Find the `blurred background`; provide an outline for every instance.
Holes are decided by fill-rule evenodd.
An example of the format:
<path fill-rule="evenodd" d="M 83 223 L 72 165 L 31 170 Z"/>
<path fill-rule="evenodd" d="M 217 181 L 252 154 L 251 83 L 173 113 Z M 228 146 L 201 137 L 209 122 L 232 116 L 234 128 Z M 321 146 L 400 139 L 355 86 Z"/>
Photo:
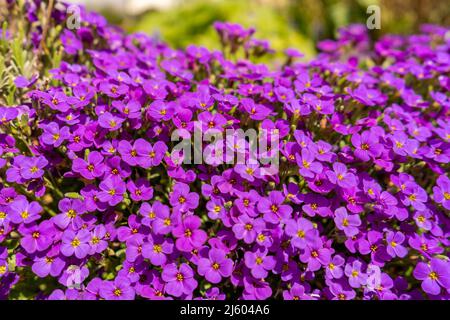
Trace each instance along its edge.
<path fill-rule="evenodd" d="M 176 48 L 182 48 L 192 43 L 205 46 L 211 49 L 220 47 L 211 25 L 217 20 L 239 23 L 247 27 L 256 27 L 256 38 L 269 40 L 273 48 L 280 51 L 288 47 L 295 47 L 309 57 L 314 55 L 316 41 L 335 37 L 338 28 L 353 23 L 365 23 L 369 15 L 366 11 L 369 5 L 378 5 L 381 10 L 381 29 L 372 31 L 371 35 L 376 38 L 387 33 L 413 33 L 418 31 L 420 25 L 424 23 L 432 23 L 450 27 L 450 0 L 277 0 L 94 0 L 72 0 L 68 2 L 82 3 L 92 10 L 99 11 L 112 23 L 119 25 L 129 32 L 143 32 L 158 36 Z"/>

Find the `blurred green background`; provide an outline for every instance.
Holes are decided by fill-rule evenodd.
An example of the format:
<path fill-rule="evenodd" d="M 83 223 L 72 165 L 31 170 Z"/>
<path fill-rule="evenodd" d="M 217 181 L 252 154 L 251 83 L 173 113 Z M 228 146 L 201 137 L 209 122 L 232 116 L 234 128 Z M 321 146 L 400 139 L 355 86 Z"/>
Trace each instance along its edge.
<path fill-rule="evenodd" d="M 367 7 L 372 4 L 379 5 L 381 9 L 381 30 L 370 32 L 374 38 L 386 33 L 412 33 L 418 31 L 420 24 L 425 23 L 433 23 L 445 26 L 450 26 L 450 0 L 289 0 L 172 0 L 170 5 L 163 9 L 152 9 L 136 14 L 125 14 L 120 10 L 102 9 L 102 13 L 112 22 L 118 24 L 130 32 L 140 31 L 159 36 L 173 46 L 179 48 L 184 47 L 191 43 L 205 46 L 209 48 L 219 48 L 219 42 L 211 26 L 213 22 L 218 20 L 239 23 L 248 27 L 255 27 L 257 31 L 256 38 L 269 40 L 273 48 L 277 50 L 282 50 L 288 47 L 295 47 L 309 57 L 315 54 L 315 44 L 322 39 L 335 37 L 338 28 L 352 23 L 365 23 L 369 15 L 366 12 Z"/>

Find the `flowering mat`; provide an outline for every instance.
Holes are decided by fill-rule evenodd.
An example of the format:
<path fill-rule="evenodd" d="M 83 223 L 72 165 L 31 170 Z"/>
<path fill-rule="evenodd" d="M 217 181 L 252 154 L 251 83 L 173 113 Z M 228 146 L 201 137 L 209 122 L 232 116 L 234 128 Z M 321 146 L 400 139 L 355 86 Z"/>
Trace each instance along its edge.
<path fill-rule="evenodd" d="M 425 24 L 420 34 L 407 36 L 387 35 L 372 43 L 364 25 L 351 25 L 340 30 L 338 39 L 319 42 L 319 55 L 306 63 L 298 50 L 287 49 L 283 60 L 265 64 L 256 61 L 270 61 L 271 45 L 254 37 L 254 30 L 219 21 L 215 25 L 222 48 L 219 52 L 192 45 L 177 51 L 158 39 L 142 34 L 127 34 L 106 22 L 104 17 L 81 8 L 69 14 L 66 5 L 29 1 L 7 1 L 2 10 L 5 15 L 0 41 L 0 192 L 0 297 L 4 299 L 437 299 L 449 299 L 450 286 L 449 237 L 450 181 L 448 177 L 450 150 L 449 94 L 450 50 L 449 29 Z M 226 140 L 197 144 L 193 138 L 195 131 L 229 133 Z M 238 131 L 255 131 L 259 142 L 266 142 L 266 149 L 254 148 L 247 137 L 239 136 Z M 192 143 L 201 159 L 190 159 Z M 73 19 L 80 14 L 77 28 L 68 28 Z M 175 149 L 182 137 L 188 148 Z"/>

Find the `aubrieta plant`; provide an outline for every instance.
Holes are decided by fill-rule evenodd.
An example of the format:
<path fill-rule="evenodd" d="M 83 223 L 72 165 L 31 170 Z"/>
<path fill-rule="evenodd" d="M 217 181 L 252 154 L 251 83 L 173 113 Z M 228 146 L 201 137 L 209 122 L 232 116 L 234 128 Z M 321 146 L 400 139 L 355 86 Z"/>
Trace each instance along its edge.
<path fill-rule="evenodd" d="M 53 1 L 7 1 L 1 9 L 3 25 L 0 41 L 0 203 L 0 297 L 4 299 L 250 299 L 449 299 L 450 287 L 449 235 L 450 183 L 448 176 L 450 149 L 450 46 L 449 29 L 425 24 L 420 35 L 405 36 L 387 35 L 372 44 L 363 25 L 352 25 L 339 31 L 339 38 L 318 43 L 319 55 L 310 62 L 300 62 L 301 53 L 293 49 L 286 50 L 286 62 L 269 65 L 255 63 L 260 56 L 273 52 L 268 43 L 254 38 L 254 30 L 230 23 L 215 23 L 223 51 L 213 51 L 193 45 L 179 51 L 142 33 L 128 35 L 97 14 L 80 9 L 80 26 L 76 29 L 67 28 L 67 6 Z M 198 123 L 208 129 L 269 129 L 280 137 L 277 147 L 255 154 L 258 163 L 240 164 L 215 162 L 186 165 L 183 154 L 173 157 L 172 133 L 181 128 L 188 139 Z M 261 174 L 265 166 L 261 160 L 278 151 L 280 155 L 279 171 Z M 246 140 L 227 145 L 248 158 L 250 151 Z"/>

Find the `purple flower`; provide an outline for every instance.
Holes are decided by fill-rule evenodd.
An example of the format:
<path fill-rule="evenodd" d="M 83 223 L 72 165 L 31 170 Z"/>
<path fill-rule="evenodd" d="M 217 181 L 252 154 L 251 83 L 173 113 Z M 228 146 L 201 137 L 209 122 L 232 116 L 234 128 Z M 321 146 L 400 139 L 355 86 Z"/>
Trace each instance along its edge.
<path fill-rule="evenodd" d="M 367 279 L 367 275 L 362 272 L 361 267 L 362 269 L 362 264 L 360 261 L 356 260 L 351 263 L 346 264 L 344 271 L 346 276 L 348 277 L 348 279 L 350 286 L 354 288 L 358 288 L 366 284 Z"/>
<path fill-rule="evenodd" d="M 442 204 L 442 205 L 445 209 L 450 210 L 450 180 L 447 176 L 443 175 L 442 175 L 437 178 L 436 182 L 437 186 L 433 187 L 434 196 L 434 200 L 438 203 Z"/>
<path fill-rule="evenodd" d="M 87 158 L 87 161 L 83 159 L 79 158 L 74 159 L 72 165 L 72 170 L 80 174 L 84 178 L 90 180 L 101 177 L 104 174 L 106 167 L 103 162 L 104 158 L 99 152 L 95 151 L 90 152 Z"/>
<path fill-rule="evenodd" d="M 70 230 L 66 230 L 63 234 L 61 240 L 62 240 L 61 251 L 62 254 L 68 257 L 75 255 L 78 259 L 82 259 L 86 257 L 89 253 L 90 249 L 89 242 L 91 238 L 90 232 L 84 229 L 82 229 L 77 232 Z"/>
<path fill-rule="evenodd" d="M 317 174 L 322 172 L 323 168 L 322 164 L 320 162 L 314 161 L 315 157 L 313 153 L 304 147 L 301 151 L 301 156 L 297 156 L 296 159 L 297 159 L 297 163 L 300 169 L 299 171 L 302 176 L 306 178 L 312 178 Z"/>
<path fill-rule="evenodd" d="M 113 176 L 102 181 L 99 186 L 101 191 L 97 195 L 98 199 L 102 202 L 107 202 L 110 206 L 114 206 L 120 203 L 123 199 L 124 194 L 126 191 L 126 185 L 119 177 Z"/>
<path fill-rule="evenodd" d="M 12 222 L 18 224 L 25 223 L 27 224 L 37 220 L 40 218 L 40 213 L 42 212 L 42 208 L 40 204 L 36 201 L 29 202 L 24 198 L 20 198 L 11 203 L 8 208 L 9 210 L 8 214 Z"/>
<path fill-rule="evenodd" d="M 29 227 L 22 225 L 19 231 L 23 236 L 20 242 L 22 247 L 29 253 L 40 252 L 45 250 L 51 245 L 53 241 L 54 227 L 52 221 L 44 221 L 39 225 L 33 225 Z"/>
<path fill-rule="evenodd" d="M 261 231 L 265 229 L 265 223 L 263 219 L 259 218 L 254 219 L 249 217 L 245 214 L 238 217 L 238 221 L 233 225 L 232 229 L 237 239 L 242 239 L 245 243 L 249 244 L 254 242 L 257 236 Z"/>
<path fill-rule="evenodd" d="M 173 243 L 170 239 L 166 240 L 161 236 L 153 236 L 149 235 L 148 240 L 142 247 L 142 257 L 149 259 L 152 264 L 156 266 L 160 266 L 165 264 L 167 260 L 167 256 L 173 252 Z"/>
<path fill-rule="evenodd" d="M 166 282 L 165 289 L 167 293 L 176 297 L 179 297 L 184 294 L 188 295 L 194 291 L 198 284 L 194 277 L 194 273 L 191 267 L 184 263 L 183 263 L 178 267 L 174 262 L 165 266 L 162 272 L 161 278 Z"/>
<path fill-rule="evenodd" d="M 378 136 L 369 131 L 365 131 L 361 134 L 356 133 L 352 135 L 351 141 L 353 145 L 356 149 L 354 152 L 356 156 L 363 161 L 369 161 L 370 157 L 375 158 L 379 157 L 383 149 L 381 144 L 379 143 Z"/>
<path fill-rule="evenodd" d="M 197 193 L 191 192 L 189 186 L 184 183 L 178 183 L 173 187 L 173 191 L 170 195 L 170 203 L 175 211 L 178 210 L 184 212 L 197 208 L 199 200 L 199 196 Z"/>
<path fill-rule="evenodd" d="M 101 114 L 98 119 L 98 123 L 101 127 L 109 130 L 110 131 L 115 131 L 120 129 L 121 125 L 124 121 L 125 120 L 108 112 L 104 112 L 106 113 Z"/>
<path fill-rule="evenodd" d="M 231 275 L 233 267 L 233 263 L 231 259 L 227 258 L 225 251 L 218 249 L 211 249 L 208 253 L 208 258 L 202 258 L 198 260 L 197 266 L 199 274 L 205 276 L 206 280 L 212 283 L 220 283 L 223 277 L 228 277 Z"/>
<path fill-rule="evenodd" d="M 153 189 L 150 185 L 150 184 L 146 179 L 142 178 L 141 178 L 136 181 L 136 182 L 132 180 L 129 180 L 126 185 L 130 195 L 130 198 L 134 201 L 145 201 L 150 200 L 153 196 Z"/>
<path fill-rule="evenodd" d="M 388 231 L 386 235 L 387 249 L 387 253 L 393 258 L 397 256 L 401 258 L 405 257 L 407 255 L 408 251 L 402 244 L 405 240 L 405 236 L 400 232 L 396 232 Z"/>
<path fill-rule="evenodd" d="M 356 215 L 349 215 L 344 207 L 342 207 L 335 210 L 335 216 L 334 220 L 338 229 L 343 231 L 347 235 L 345 236 L 351 237 L 357 235 L 359 232 L 358 226 L 362 225 L 361 224 L 361 221 L 359 215 L 355 214 Z"/>
<path fill-rule="evenodd" d="M 310 295 L 306 294 L 304 286 L 301 285 L 297 283 L 294 283 L 292 287 L 291 287 L 289 291 L 287 290 L 283 291 L 283 298 L 286 300 L 315 300 Z"/>
<path fill-rule="evenodd" d="M 285 231 L 288 236 L 292 237 L 291 242 L 293 246 L 303 250 L 307 246 L 307 237 L 311 238 L 316 236 L 317 232 L 314 228 L 312 222 L 304 218 L 300 218 L 297 220 L 289 219 L 286 223 Z"/>
<path fill-rule="evenodd" d="M 124 277 L 118 277 L 112 281 L 104 281 L 100 287 L 99 293 L 101 297 L 107 300 L 134 300 L 135 296 L 135 291 L 131 285 L 130 281 Z"/>
<path fill-rule="evenodd" d="M 201 223 L 201 219 L 197 216 L 191 215 L 186 217 L 173 229 L 172 234 L 177 238 L 176 243 L 176 248 L 181 251 L 190 252 L 190 251 L 199 247 L 205 242 L 207 238 L 207 234 L 203 230 L 199 229 Z"/>
<path fill-rule="evenodd" d="M 22 163 L 20 170 L 20 174 L 23 178 L 28 180 L 31 179 L 37 179 L 41 178 L 44 174 L 44 172 L 43 168 L 45 168 L 48 164 L 48 162 L 46 158 L 42 156 L 38 156 L 40 157 L 35 157 L 29 158 L 29 160 Z"/>
<path fill-rule="evenodd" d="M 32 271 L 37 275 L 42 278 L 47 277 L 45 276 L 51 275 L 52 277 L 56 277 L 60 275 L 66 264 L 64 260 L 59 257 L 59 252 L 60 246 L 55 246 L 57 247 L 53 247 L 45 253 L 41 253 L 36 256 L 32 265 Z"/>
<path fill-rule="evenodd" d="M 61 213 L 57 215 L 53 218 L 55 225 L 62 229 L 66 229 L 70 223 L 74 224 L 75 219 L 79 219 L 79 215 L 80 215 L 86 212 L 85 208 L 85 204 L 79 199 L 72 199 L 64 198 L 59 202 L 58 207 Z"/>
<path fill-rule="evenodd" d="M 303 262 L 308 264 L 308 269 L 313 272 L 319 270 L 323 266 L 328 265 L 331 259 L 331 253 L 329 249 L 323 247 L 323 241 L 318 237 L 313 237 L 312 239 L 308 239 L 308 243 L 304 250 L 303 254 L 300 255 L 300 260 Z"/>
<path fill-rule="evenodd" d="M 271 191 L 268 198 L 261 198 L 257 206 L 259 211 L 264 214 L 264 220 L 274 224 L 278 224 L 282 220 L 288 219 L 291 215 L 292 211 L 292 207 L 288 205 L 284 205 L 285 198 L 281 192 L 277 191 Z"/>
<path fill-rule="evenodd" d="M 357 184 L 357 179 L 355 175 L 349 172 L 348 173 L 347 167 L 343 164 L 338 162 L 333 164 L 333 171 L 330 170 L 326 172 L 327 175 L 329 179 L 332 183 L 336 184 L 342 188 L 348 188 L 355 187 Z"/>
<path fill-rule="evenodd" d="M 432 258 L 428 264 L 424 262 L 419 262 L 414 270 L 413 274 L 415 278 L 422 281 L 421 288 L 427 293 L 433 295 L 438 295 L 441 291 L 441 287 L 447 290 L 450 290 L 450 268 L 449 263 L 450 262 L 435 258 Z"/>
<path fill-rule="evenodd" d="M 249 251 L 244 254 L 245 265 L 249 268 L 252 275 L 257 279 L 262 279 L 268 277 L 268 271 L 271 271 L 275 267 L 276 261 L 273 256 L 269 256 L 267 248 L 259 248 L 252 252 Z"/>
<path fill-rule="evenodd" d="M 70 131 L 68 127 L 64 127 L 60 128 L 57 123 L 53 122 L 50 123 L 42 126 L 44 131 L 42 135 L 41 134 L 41 138 L 44 144 L 54 146 L 55 148 L 60 146 L 64 141 L 68 139 L 70 135 Z"/>

